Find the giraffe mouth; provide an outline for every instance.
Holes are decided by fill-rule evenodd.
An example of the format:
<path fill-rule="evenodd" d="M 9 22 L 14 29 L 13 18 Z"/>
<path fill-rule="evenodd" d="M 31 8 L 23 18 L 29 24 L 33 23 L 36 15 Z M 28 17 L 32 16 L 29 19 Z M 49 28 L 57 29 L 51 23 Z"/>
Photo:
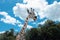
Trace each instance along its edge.
<path fill-rule="evenodd" d="M 34 16 L 33 20 L 36 21 L 37 17 L 38 16 Z"/>

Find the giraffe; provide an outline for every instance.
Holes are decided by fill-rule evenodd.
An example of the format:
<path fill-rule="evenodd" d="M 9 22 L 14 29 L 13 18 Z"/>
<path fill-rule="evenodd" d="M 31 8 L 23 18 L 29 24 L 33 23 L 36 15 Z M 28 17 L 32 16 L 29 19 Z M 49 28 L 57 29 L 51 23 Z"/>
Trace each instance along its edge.
<path fill-rule="evenodd" d="M 29 15 L 27 16 L 24 24 L 23 27 L 18 35 L 17 34 L 16 40 L 25 40 L 25 30 L 27 27 L 29 18 L 31 18 L 35 21 L 37 19 L 37 15 L 36 17 L 33 11 L 34 11 L 31 7 L 31 11 L 29 12 L 28 8 L 27 11 Z"/>

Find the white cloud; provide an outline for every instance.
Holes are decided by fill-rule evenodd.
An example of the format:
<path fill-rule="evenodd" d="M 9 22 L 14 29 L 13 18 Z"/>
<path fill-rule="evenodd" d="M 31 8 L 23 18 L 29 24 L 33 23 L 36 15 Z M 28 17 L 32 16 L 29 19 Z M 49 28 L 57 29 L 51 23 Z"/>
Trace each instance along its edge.
<path fill-rule="evenodd" d="M 19 27 L 23 27 L 23 23 L 22 25 L 21 22 L 12 17 L 7 14 L 9 13 L 4 12 L 0 12 L 0 15 L 3 15 L 4 17 L 3 19 L 2 17 L 0 21 L 4 21 L 2 22 L 6 23 L 15 25 L 16 23 Z M 32 26 L 28 25 L 27 26 L 28 29 L 32 28 Z"/>
<path fill-rule="evenodd" d="M 27 28 L 32 29 L 30 28 L 34 28 L 32 26 L 28 25 L 27 24 Z"/>
<path fill-rule="evenodd" d="M 14 6 L 13 11 L 15 15 L 16 16 L 20 17 L 22 20 L 22 18 L 24 19 L 28 16 L 28 12 L 27 14 L 26 9 L 21 7 L 20 9 L 20 4 L 17 3 L 15 7 Z"/>
<path fill-rule="evenodd" d="M 17 31 L 19 30 L 15 29 L 16 32 L 19 32 Z"/>
<path fill-rule="evenodd" d="M 60 2 L 55 1 L 53 4 L 49 5 L 48 4 L 46 1 L 47 0 L 24 0 L 23 2 L 27 4 L 24 4 L 16 3 L 16 6 L 13 7 L 13 11 L 16 16 L 21 17 L 23 14 L 23 18 L 26 18 L 27 16 L 26 8 L 30 8 L 30 7 L 34 8 L 37 13 L 38 11 L 39 16 L 40 14 L 40 18 L 41 18 L 45 17 L 51 20 L 55 20 L 54 21 L 58 20 L 59 22 L 60 18 Z"/>
<path fill-rule="evenodd" d="M 5 31 L 1 31 L 3 32 L 0 32 L 0 34 L 5 33 Z"/>
<path fill-rule="evenodd" d="M 43 21 L 37 24 L 42 24 L 43 25 L 47 20 L 47 19 Z"/>
<path fill-rule="evenodd" d="M 15 15 L 21 18 L 21 16 L 24 20 L 26 18 L 28 14 L 26 10 L 27 8 L 31 8 L 31 7 L 35 9 L 36 12 L 35 13 L 38 11 L 39 13 L 41 9 L 42 10 L 47 6 L 47 2 L 44 0 L 25 0 L 22 2 L 26 3 L 27 1 L 27 4 L 24 4 L 16 3 L 16 6 L 13 7 L 13 11 Z"/>
<path fill-rule="evenodd" d="M 5 23 L 16 25 L 14 24 L 19 23 L 19 21 L 12 17 L 7 14 L 9 13 L 4 12 L 0 12 L 0 15 L 3 15 L 4 17 L 3 19 L 2 17 L 0 21 L 3 21 Z"/>
<path fill-rule="evenodd" d="M 29 7 L 36 8 L 40 8 L 41 11 L 45 6 L 46 8 L 47 3 L 46 0 L 24 0 L 24 2 L 27 2 L 26 6 Z"/>
<path fill-rule="evenodd" d="M 56 2 L 56 1 L 52 4 L 47 6 L 44 10 L 43 14 L 49 19 L 53 20 L 54 21 L 58 21 L 56 20 L 60 21 L 60 2 Z"/>
<path fill-rule="evenodd" d="M 27 26 L 28 29 L 34 28 L 32 26 L 28 25 Z M 23 24 L 20 24 L 17 26 L 22 27 L 23 27 Z"/>

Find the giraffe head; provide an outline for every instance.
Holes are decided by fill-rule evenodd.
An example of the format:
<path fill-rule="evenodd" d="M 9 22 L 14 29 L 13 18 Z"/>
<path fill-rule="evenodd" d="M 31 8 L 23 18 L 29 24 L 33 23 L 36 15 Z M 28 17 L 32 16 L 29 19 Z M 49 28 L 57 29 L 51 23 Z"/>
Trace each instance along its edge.
<path fill-rule="evenodd" d="M 28 8 L 27 11 L 29 15 L 29 18 L 33 19 L 35 21 L 37 18 L 36 13 L 35 15 L 34 9 L 30 8 L 30 11 Z"/>

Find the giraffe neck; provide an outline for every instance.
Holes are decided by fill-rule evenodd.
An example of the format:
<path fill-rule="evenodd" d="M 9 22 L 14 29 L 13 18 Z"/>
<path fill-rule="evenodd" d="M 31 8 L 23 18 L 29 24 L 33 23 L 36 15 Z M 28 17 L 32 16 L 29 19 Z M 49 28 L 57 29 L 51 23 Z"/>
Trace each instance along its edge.
<path fill-rule="evenodd" d="M 17 38 L 17 40 L 25 40 L 25 29 L 27 28 L 28 20 L 29 17 L 27 17 L 24 24 L 22 29 L 18 35 Z"/>
<path fill-rule="evenodd" d="M 28 21 L 28 17 L 27 17 L 24 24 L 22 29 L 20 33 L 24 32 L 27 27 Z"/>

